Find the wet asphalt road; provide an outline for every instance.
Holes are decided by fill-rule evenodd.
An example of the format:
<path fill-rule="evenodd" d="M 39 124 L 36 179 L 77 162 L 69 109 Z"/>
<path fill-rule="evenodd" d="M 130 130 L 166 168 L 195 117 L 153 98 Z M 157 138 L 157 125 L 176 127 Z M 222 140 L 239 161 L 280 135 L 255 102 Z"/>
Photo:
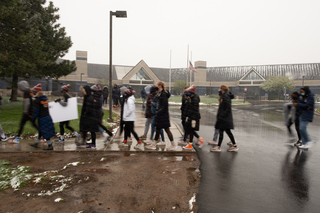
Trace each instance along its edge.
<path fill-rule="evenodd" d="M 233 113 L 235 128 L 233 132 L 239 147 L 238 153 L 227 152 L 229 138 L 225 134 L 221 153 L 214 153 L 210 152 L 211 145 L 206 144 L 200 149 L 196 148 L 201 164 L 200 170 L 202 174 L 197 201 L 201 213 L 214 212 L 320 212 L 320 146 L 319 142 L 320 116 L 315 116 L 314 121 L 308 125 L 308 131 L 315 145 L 307 151 L 300 151 L 288 142 L 288 137 L 283 118 L 282 103 L 263 103 L 246 107 L 233 107 Z M 217 111 L 217 107 L 202 107 L 201 112 L 201 123 L 199 134 L 207 141 L 212 140 Z M 172 119 L 179 123 L 180 111 L 178 107 L 170 107 Z"/>

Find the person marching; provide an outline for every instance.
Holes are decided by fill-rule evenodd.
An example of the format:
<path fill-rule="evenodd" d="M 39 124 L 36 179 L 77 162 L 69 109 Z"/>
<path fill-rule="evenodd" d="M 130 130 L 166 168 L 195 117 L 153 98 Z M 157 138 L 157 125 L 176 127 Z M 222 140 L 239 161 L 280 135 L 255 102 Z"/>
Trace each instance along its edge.
<path fill-rule="evenodd" d="M 113 105 L 114 109 L 115 108 L 119 106 L 120 90 L 117 85 L 118 84 L 114 84 L 114 87 L 112 91 Z"/>
<path fill-rule="evenodd" d="M 217 115 L 217 119 L 215 127 L 217 129 L 219 129 L 219 141 L 217 146 L 213 148 L 210 149 L 210 151 L 215 152 L 221 152 L 221 147 L 220 149 L 223 139 L 223 135 L 224 131 L 226 132 L 229 137 L 231 141 L 231 147 L 227 150 L 236 152 L 240 148 L 238 148 L 233 135 L 230 129 L 234 129 L 232 113 L 231 104 L 231 99 L 229 95 L 229 89 L 227 85 L 222 85 L 220 88 L 221 92 L 221 96 Z"/>
<path fill-rule="evenodd" d="M 106 86 L 104 86 L 102 91 L 103 93 L 103 106 L 104 104 L 107 105 L 108 93 L 108 87 Z"/>
<path fill-rule="evenodd" d="M 173 136 L 170 130 L 170 122 L 168 106 L 168 99 L 171 95 L 165 88 L 165 83 L 161 81 L 156 84 L 157 88 L 158 86 L 158 91 L 159 91 L 156 97 L 158 98 L 157 106 L 156 111 L 156 117 L 155 122 L 156 130 L 155 141 L 158 141 L 160 133 L 160 130 L 163 129 L 165 130 L 168 136 L 171 143 L 171 146 L 166 150 L 170 151 L 173 150 L 177 148 L 174 142 Z"/>
<path fill-rule="evenodd" d="M 294 103 L 297 103 L 299 99 L 300 94 L 297 92 L 293 92 L 291 95 L 292 102 L 291 102 L 284 104 L 284 112 L 285 124 L 287 128 L 289 136 L 290 141 L 296 139 L 293 134 L 290 127 L 293 123 L 295 124 L 295 128 L 298 136 L 298 140 L 295 144 L 299 146 L 301 143 L 301 137 L 299 129 L 299 118 L 301 113 L 300 111 L 302 110 L 297 109 L 294 105 Z"/>
<path fill-rule="evenodd" d="M 308 134 L 307 129 L 307 125 L 311 122 L 313 121 L 314 111 L 314 95 L 310 90 L 308 86 L 305 86 L 300 89 L 300 92 L 302 99 L 295 103 L 294 104 L 298 110 L 301 110 L 301 114 L 299 118 L 299 128 L 301 136 L 302 142 L 302 144 L 297 148 L 302 149 L 307 149 L 311 147 L 312 143 Z"/>
<path fill-rule="evenodd" d="M 190 87 L 189 86 L 185 86 L 184 89 L 184 91 L 182 95 L 181 106 L 180 108 L 181 112 L 181 122 L 184 132 L 183 140 L 178 143 L 179 145 L 183 145 L 183 146 L 187 145 L 186 141 L 188 136 L 185 128 L 185 123 L 187 115 L 186 112 L 186 106 L 188 103 L 185 93 L 186 93 L 186 89 Z"/>
<path fill-rule="evenodd" d="M 97 117 L 96 117 L 98 122 L 99 130 L 105 138 L 104 140 L 105 144 L 108 140 L 110 136 L 111 138 L 113 135 L 102 123 L 104 112 L 102 108 L 103 102 L 103 93 L 99 85 L 94 85 L 90 87 L 93 92 L 92 96 L 94 100 L 95 104 L 96 104 L 101 107 L 100 108 L 96 113 L 97 113 Z"/>
<path fill-rule="evenodd" d="M 34 103 L 34 108 L 33 112 L 32 121 L 34 121 L 38 118 L 39 131 L 41 135 L 46 141 L 48 145 L 48 146 L 42 149 L 46 150 L 53 150 L 53 147 L 50 138 L 55 136 L 55 130 L 53 122 L 51 117 L 49 113 L 49 106 L 47 97 L 44 94 L 40 83 L 33 88 L 34 91 L 37 91 Z M 38 147 L 39 141 L 37 141 L 33 144 L 29 144 L 32 146 L 36 148 Z"/>
<path fill-rule="evenodd" d="M 39 132 L 39 128 L 38 127 L 32 119 L 34 106 L 33 108 L 33 102 L 32 98 L 34 95 L 30 89 L 30 86 L 28 82 L 24 80 L 18 83 L 18 85 L 21 91 L 23 91 L 23 114 L 20 123 L 20 127 L 18 133 L 12 141 L 14 143 L 19 143 L 20 141 L 20 136 L 27 121 L 31 121 L 33 127 L 37 129 L 38 133 Z M 42 90 L 41 88 L 41 84 L 38 84 L 40 89 Z M 38 87 L 34 87 L 34 89 L 38 90 Z M 37 142 L 37 141 L 39 138 L 35 141 Z"/>
<path fill-rule="evenodd" d="M 134 121 L 136 121 L 137 120 L 135 114 L 135 98 L 133 94 L 135 93 L 135 91 L 128 89 L 127 89 L 124 94 L 123 119 L 125 125 L 124 129 L 125 127 L 124 139 L 122 143 L 120 144 L 123 146 L 128 146 L 127 141 L 129 135 L 131 132 L 137 141 L 137 143 L 135 147 L 133 148 L 138 149 L 142 149 L 142 144 L 137 134 L 134 130 Z"/>
<path fill-rule="evenodd" d="M 89 85 L 85 85 L 84 87 L 80 86 L 80 90 L 82 93 L 84 98 L 81 112 L 80 123 L 80 130 L 82 133 L 82 144 L 78 144 L 80 145 L 78 146 L 85 145 L 86 142 L 87 132 L 90 132 L 91 134 L 92 143 L 85 148 L 96 148 L 96 134 L 99 130 L 98 128 L 97 113 L 100 109 L 100 107 L 99 106 L 94 104 L 94 99 L 91 94 L 91 90 Z"/>
<path fill-rule="evenodd" d="M 141 96 L 143 104 L 142 103 L 142 108 L 145 108 L 145 103 L 146 95 L 147 95 L 145 90 L 143 87 L 141 91 Z"/>
<path fill-rule="evenodd" d="M 68 129 L 74 134 L 76 138 L 75 139 L 75 143 L 79 142 L 80 134 L 72 128 L 69 124 L 70 121 L 68 120 L 69 121 L 64 121 L 59 123 L 60 131 L 60 135 L 59 139 L 54 142 L 64 142 L 64 132 L 65 134 L 64 126 Z M 61 88 L 61 92 L 63 96 L 64 97 L 55 100 L 55 102 L 59 102 L 60 105 L 64 107 L 66 107 L 68 104 L 68 99 L 71 98 L 71 95 L 69 94 L 70 84 L 66 84 L 68 85 L 63 85 Z"/>
<path fill-rule="evenodd" d="M 0 133 L 1 139 L 0 137 L 0 142 L 4 142 L 8 140 L 6 137 L 1 125 L 0 123 Z M 0 107 L 3 103 L 2 98 L 2 94 L 0 92 Z"/>
<path fill-rule="evenodd" d="M 190 135 L 190 139 L 188 145 L 184 146 L 183 149 L 189 149 L 187 150 L 193 149 L 193 145 L 192 144 L 194 135 L 198 140 L 199 144 L 199 148 L 200 148 L 204 145 L 205 140 L 199 136 L 195 131 L 199 131 L 199 122 L 201 118 L 201 116 L 199 110 L 199 106 L 200 100 L 199 96 L 195 93 L 195 86 L 193 85 L 186 89 L 186 90 L 185 94 L 187 103 L 185 111 L 186 111 L 186 118 L 185 125 L 186 133 Z"/>

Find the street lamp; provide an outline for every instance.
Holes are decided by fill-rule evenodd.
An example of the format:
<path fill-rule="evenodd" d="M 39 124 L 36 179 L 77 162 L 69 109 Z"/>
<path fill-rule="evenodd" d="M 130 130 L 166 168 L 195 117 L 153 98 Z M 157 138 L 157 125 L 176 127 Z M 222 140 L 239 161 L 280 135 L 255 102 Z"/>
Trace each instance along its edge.
<path fill-rule="evenodd" d="M 114 12 L 110 11 L 110 38 L 109 43 L 110 41 L 109 50 L 109 87 L 111 92 L 110 93 L 111 97 L 109 99 L 109 119 L 106 121 L 111 122 L 113 122 L 112 115 L 112 87 L 113 89 L 112 82 L 112 16 L 116 16 L 118 18 L 127 18 L 127 12 L 125 11 L 118 11 Z"/>
<path fill-rule="evenodd" d="M 81 73 L 81 79 L 80 77 L 81 81 L 80 79 L 81 83 L 81 87 L 82 85 L 82 75 L 84 75 L 84 73 Z"/>
<path fill-rule="evenodd" d="M 306 76 L 302 76 L 302 86 L 304 86 L 304 77 Z"/>

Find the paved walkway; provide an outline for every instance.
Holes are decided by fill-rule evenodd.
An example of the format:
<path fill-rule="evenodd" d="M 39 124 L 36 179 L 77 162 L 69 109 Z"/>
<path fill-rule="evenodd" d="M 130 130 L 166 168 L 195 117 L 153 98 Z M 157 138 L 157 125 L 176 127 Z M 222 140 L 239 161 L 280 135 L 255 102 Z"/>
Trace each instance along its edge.
<path fill-rule="evenodd" d="M 182 153 L 186 153 L 195 152 L 195 150 L 183 150 L 181 146 L 177 146 L 177 149 L 172 151 L 167 151 L 167 148 L 171 145 L 168 137 L 164 131 L 166 146 L 157 146 L 157 150 L 148 150 L 144 148 L 142 150 L 138 149 L 134 149 L 135 144 L 136 146 L 137 141 L 133 138 L 132 142 L 128 141 L 129 147 L 123 147 L 119 146 L 123 139 L 123 133 L 121 138 L 115 137 L 111 138 L 110 144 L 105 144 L 102 137 L 101 137 L 100 133 L 97 134 L 96 149 L 90 149 L 77 147 L 74 142 L 74 138 L 67 138 L 64 143 L 57 143 L 53 142 L 54 151 L 86 151 L 90 150 L 94 151 L 98 150 L 99 151 L 120 152 L 118 151 L 135 152 L 146 152 L 144 151 L 153 152 L 159 152 Z M 46 142 L 41 143 L 40 148 L 36 149 L 28 145 L 34 142 L 34 140 L 26 140 L 22 138 L 20 141 L 20 144 L 15 144 L 8 142 L 2 142 L 0 148 L 0 152 L 43 152 L 42 147 L 46 145 Z M 141 104 L 136 104 L 136 114 L 137 120 L 135 123 L 135 130 L 139 136 L 143 135 L 145 126 L 145 122 L 144 111 L 142 111 Z M 174 140 L 176 144 L 181 140 L 182 133 L 183 133 L 179 126 L 175 122 L 171 120 L 171 125 L 170 129 L 174 137 Z M 120 115 L 120 108 L 113 108 L 113 113 Z M 151 128 L 148 133 L 147 138 L 150 138 Z M 118 135 L 119 128 L 116 128 L 116 135 Z M 116 126 L 119 122 L 119 120 L 115 120 Z M 55 137 L 52 141 L 57 140 Z M 108 109 L 108 107 L 104 107 L 104 109 Z"/>

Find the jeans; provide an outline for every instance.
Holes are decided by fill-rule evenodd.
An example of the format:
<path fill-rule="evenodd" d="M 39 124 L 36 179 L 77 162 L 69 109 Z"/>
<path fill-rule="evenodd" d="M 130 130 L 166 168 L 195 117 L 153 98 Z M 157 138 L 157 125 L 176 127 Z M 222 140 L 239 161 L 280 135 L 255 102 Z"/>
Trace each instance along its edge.
<path fill-rule="evenodd" d="M 151 125 L 152 125 L 153 118 L 146 118 L 145 127 L 144 134 L 146 137 L 150 126 Z"/>
<path fill-rule="evenodd" d="M 155 122 L 155 115 L 152 120 L 151 129 L 151 134 L 150 138 L 152 141 L 153 137 L 155 130 L 155 124 L 154 126 Z M 163 129 L 161 129 L 160 132 L 161 137 L 162 141 L 165 141 L 164 136 Z"/>
<path fill-rule="evenodd" d="M 304 145 L 309 142 L 310 142 L 309 137 L 307 131 L 307 126 L 309 123 L 309 121 L 302 120 L 301 116 L 299 119 L 300 122 L 299 127 L 299 128 L 301 136 L 302 144 Z"/>

